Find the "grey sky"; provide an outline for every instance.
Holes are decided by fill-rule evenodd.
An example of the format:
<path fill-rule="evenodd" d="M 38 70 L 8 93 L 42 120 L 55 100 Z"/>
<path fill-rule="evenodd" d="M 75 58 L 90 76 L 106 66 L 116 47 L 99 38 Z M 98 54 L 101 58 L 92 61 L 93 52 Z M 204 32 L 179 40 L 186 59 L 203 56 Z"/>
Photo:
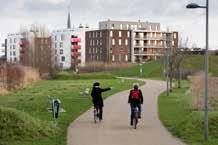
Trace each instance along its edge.
<path fill-rule="evenodd" d="M 68 6 L 70 6 L 72 24 L 77 26 L 81 23 L 90 25 L 97 28 L 99 21 L 106 20 L 109 18 L 112 20 L 129 20 L 136 21 L 138 20 L 160 22 L 163 28 L 169 27 L 173 30 L 179 31 L 184 38 L 188 36 L 191 43 L 196 43 L 200 47 L 204 47 L 205 33 L 205 13 L 204 9 L 187 10 L 185 7 L 187 3 L 194 2 L 204 5 L 206 0 L 0 0 L 1 3 L 0 8 L 0 41 L 2 42 L 7 33 L 18 32 L 21 25 L 27 25 L 34 23 L 45 24 L 51 30 L 59 28 L 66 28 Z M 210 47 L 214 48 L 218 48 L 218 38 L 218 0 L 210 0 Z"/>

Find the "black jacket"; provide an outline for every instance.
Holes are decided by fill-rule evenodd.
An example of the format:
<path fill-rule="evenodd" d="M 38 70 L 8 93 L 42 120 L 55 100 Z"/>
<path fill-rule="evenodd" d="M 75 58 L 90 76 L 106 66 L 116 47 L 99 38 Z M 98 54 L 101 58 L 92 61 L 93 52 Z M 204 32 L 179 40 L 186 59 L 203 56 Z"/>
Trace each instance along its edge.
<path fill-rule="evenodd" d="M 94 106 L 103 107 L 104 106 L 103 102 L 102 93 L 103 92 L 110 90 L 112 88 L 107 88 L 103 89 L 98 87 L 93 87 L 91 94 L 92 98 L 92 99 Z"/>
<path fill-rule="evenodd" d="M 139 99 L 137 100 L 133 100 L 132 97 L 132 91 L 135 89 L 132 89 L 129 94 L 129 96 L 128 103 L 133 104 L 143 104 L 143 97 L 142 93 L 140 89 L 138 89 L 139 91 Z"/>

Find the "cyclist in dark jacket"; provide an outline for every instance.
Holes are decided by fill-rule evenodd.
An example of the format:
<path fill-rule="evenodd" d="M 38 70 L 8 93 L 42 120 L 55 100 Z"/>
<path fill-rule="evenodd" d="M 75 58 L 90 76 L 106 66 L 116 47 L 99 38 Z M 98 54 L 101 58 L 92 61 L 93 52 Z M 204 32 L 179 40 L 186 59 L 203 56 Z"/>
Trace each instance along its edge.
<path fill-rule="evenodd" d="M 139 111 L 139 118 L 141 118 L 141 104 L 143 104 L 143 96 L 142 91 L 137 87 L 139 87 L 138 84 L 134 84 L 134 88 L 130 91 L 129 96 L 128 103 L 130 104 L 131 110 L 131 120 L 130 124 L 133 125 L 133 119 L 134 107 L 138 107 Z"/>
<path fill-rule="evenodd" d="M 112 89 L 110 88 L 106 88 L 104 89 L 100 88 L 100 84 L 101 83 L 97 82 L 93 84 L 93 88 L 91 94 L 92 98 L 92 102 L 93 102 L 95 109 L 96 107 L 97 113 L 99 109 L 99 113 L 98 116 L 99 114 L 99 119 L 102 120 L 103 111 L 103 107 L 104 105 L 103 103 L 102 92 L 104 92 Z"/>

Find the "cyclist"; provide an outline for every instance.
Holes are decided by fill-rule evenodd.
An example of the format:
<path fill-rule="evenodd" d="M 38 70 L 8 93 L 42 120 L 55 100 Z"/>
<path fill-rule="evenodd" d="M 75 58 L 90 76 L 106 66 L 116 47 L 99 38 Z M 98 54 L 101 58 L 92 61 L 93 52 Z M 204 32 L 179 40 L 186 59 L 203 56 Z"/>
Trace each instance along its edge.
<path fill-rule="evenodd" d="M 138 84 L 134 84 L 133 87 L 133 88 L 134 89 L 130 90 L 128 102 L 130 104 L 131 110 L 131 120 L 130 124 L 133 125 L 133 119 L 134 107 L 138 107 L 139 111 L 139 116 L 137 117 L 141 118 L 141 104 L 143 104 L 143 96 L 142 92 L 139 88 L 139 85 Z"/>
<path fill-rule="evenodd" d="M 103 116 L 103 108 L 104 104 L 103 103 L 102 92 L 104 92 L 112 89 L 110 88 L 106 88 L 104 89 L 100 88 L 100 84 L 99 82 L 95 82 L 93 85 L 93 88 L 91 93 L 92 99 L 92 103 L 93 101 L 94 106 L 99 114 L 96 115 L 99 117 L 99 121 L 100 120 L 104 119 L 102 118 Z"/>

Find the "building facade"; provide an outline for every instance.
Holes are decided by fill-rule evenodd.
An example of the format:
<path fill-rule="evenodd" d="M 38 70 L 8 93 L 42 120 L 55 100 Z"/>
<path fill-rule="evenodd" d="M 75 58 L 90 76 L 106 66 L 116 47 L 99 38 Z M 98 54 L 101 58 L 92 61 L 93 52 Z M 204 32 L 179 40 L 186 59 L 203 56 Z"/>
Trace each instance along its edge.
<path fill-rule="evenodd" d="M 130 45 L 131 47 L 130 40 L 130 31 L 126 30 L 104 29 L 106 30 L 102 30 L 88 31 L 86 33 L 86 62 L 129 62 L 130 60 Z"/>
<path fill-rule="evenodd" d="M 160 30 L 160 23 L 148 22 L 143 22 L 139 20 L 140 21 L 115 21 L 107 20 L 109 21 L 105 21 L 99 22 L 99 29 L 102 30 L 107 29 L 124 30 L 140 30 L 138 29 L 144 30 L 142 29 L 149 30 Z"/>
<path fill-rule="evenodd" d="M 158 30 L 132 30 L 131 33 L 131 45 L 132 43 L 131 50 L 131 60 L 133 63 L 138 62 L 144 62 L 152 60 L 155 60 L 159 58 L 164 54 L 166 49 L 171 47 L 174 48 L 178 48 L 178 32 L 165 32 Z"/>
<path fill-rule="evenodd" d="M 22 37 L 23 36 L 19 33 L 15 33 L 11 34 L 8 34 L 6 41 L 7 42 L 6 45 L 6 54 L 7 62 L 10 63 L 19 63 L 20 59 L 20 41 Z"/>

